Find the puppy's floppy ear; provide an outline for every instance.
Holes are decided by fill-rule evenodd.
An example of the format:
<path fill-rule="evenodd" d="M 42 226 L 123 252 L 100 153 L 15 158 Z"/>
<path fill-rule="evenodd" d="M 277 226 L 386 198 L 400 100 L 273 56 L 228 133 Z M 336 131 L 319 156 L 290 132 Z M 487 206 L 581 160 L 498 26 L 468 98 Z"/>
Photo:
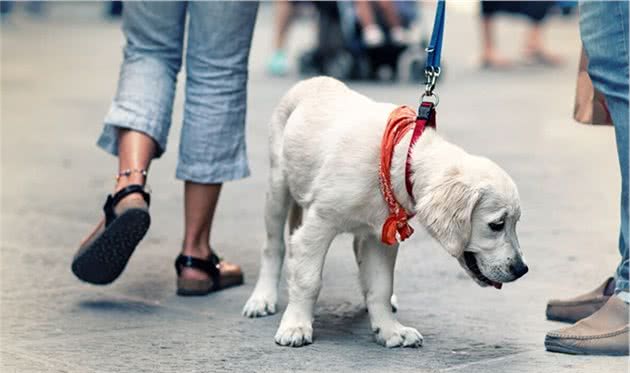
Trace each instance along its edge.
<path fill-rule="evenodd" d="M 458 169 L 452 169 L 435 184 L 429 186 L 426 193 L 418 202 L 416 207 L 418 216 L 430 234 L 454 257 L 460 257 L 469 243 L 472 231 L 472 212 L 480 198 L 481 191 L 466 183 Z"/>

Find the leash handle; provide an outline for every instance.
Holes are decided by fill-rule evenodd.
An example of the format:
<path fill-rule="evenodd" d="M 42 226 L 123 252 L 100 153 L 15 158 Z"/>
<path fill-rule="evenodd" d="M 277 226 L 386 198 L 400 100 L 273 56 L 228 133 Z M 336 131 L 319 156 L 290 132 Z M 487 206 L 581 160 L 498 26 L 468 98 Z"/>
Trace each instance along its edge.
<path fill-rule="evenodd" d="M 424 96 L 432 96 L 437 80 L 441 72 L 440 66 L 441 62 L 441 54 L 445 20 L 445 0 L 438 0 L 433 28 L 431 38 L 428 47 L 426 48 L 427 56 L 425 67 L 425 75 L 427 79 L 425 87 L 425 92 Z"/>

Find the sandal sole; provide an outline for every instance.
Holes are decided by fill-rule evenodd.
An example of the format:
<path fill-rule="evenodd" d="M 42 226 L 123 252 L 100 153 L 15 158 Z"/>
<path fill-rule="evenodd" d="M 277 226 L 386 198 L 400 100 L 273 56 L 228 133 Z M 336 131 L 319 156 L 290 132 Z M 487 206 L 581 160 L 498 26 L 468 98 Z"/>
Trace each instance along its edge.
<path fill-rule="evenodd" d="M 217 289 L 213 289 L 211 281 L 209 284 L 209 288 L 205 289 L 192 288 L 180 287 L 177 288 L 176 294 L 180 296 L 204 296 L 208 294 L 244 284 L 244 276 L 240 276 L 240 278 L 231 279 L 231 281 L 225 280 L 228 283 L 224 286 L 222 286 Z"/>
<path fill-rule="evenodd" d="M 150 225 L 150 216 L 147 210 L 139 209 L 129 209 L 116 218 L 84 251 L 73 260 L 72 271 L 81 280 L 92 284 L 103 285 L 111 283 L 121 274 L 138 244 L 146 234 Z"/>

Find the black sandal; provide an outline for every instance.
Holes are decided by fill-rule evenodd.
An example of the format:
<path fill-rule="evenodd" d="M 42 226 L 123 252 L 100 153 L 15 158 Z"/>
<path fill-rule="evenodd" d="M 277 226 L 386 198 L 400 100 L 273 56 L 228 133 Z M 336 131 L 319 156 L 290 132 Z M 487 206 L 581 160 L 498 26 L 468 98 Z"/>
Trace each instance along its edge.
<path fill-rule="evenodd" d="M 180 255 L 176 258 L 175 267 L 177 274 L 177 294 L 183 296 L 195 296 L 206 295 L 212 292 L 243 284 L 244 280 L 243 273 L 239 270 L 230 272 L 222 271 L 222 262 L 220 258 L 213 253 L 211 253 L 209 258 L 206 260 L 190 256 Z M 180 278 L 183 268 L 193 268 L 204 272 L 210 277 L 205 280 L 184 279 Z"/>
<path fill-rule="evenodd" d="M 72 262 L 72 271 L 80 279 L 89 283 L 102 285 L 111 283 L 122 273 L 129 259 L 139 242 L 145 235 L 150 225 L 150 216 L 148 210 L 150 202 L 150 196 L 142 185 L 134 184 L 126 187 L 113 195 L 108 195 L 107 200 L 103 208 L 106 217 L 82 243 Z M 118 214 L 115 209 L 122 199 L 133 193 L 140 193 L 144 200 L 132 200 L 118 207 Z"/>

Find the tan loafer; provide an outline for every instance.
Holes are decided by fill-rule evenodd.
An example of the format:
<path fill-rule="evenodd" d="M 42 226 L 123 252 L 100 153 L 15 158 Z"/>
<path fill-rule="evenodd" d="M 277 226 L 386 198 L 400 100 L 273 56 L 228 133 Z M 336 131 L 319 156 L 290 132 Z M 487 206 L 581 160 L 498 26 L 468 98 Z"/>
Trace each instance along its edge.
<path fill-rule="evenodd" d="M 547 305 L 546 316 L 548 320 L 574 323 L 593 314 L 601 308 L 608 300 L 614 291 L 615 283 L 614 278 L 610 277 L 598 287 L 592 291 L 587 293 L 570 299 L 562 300 L 550 300 Z"/>
<path fill-rule="evenodd" d="M 597 312 L 569 327 L 549 332 L 545 338 L 545 346 L 548 351 L 572 354 L 605 355 L 629 355 L 629 327 L 628 323 L 629 317 L 629 305 L 616 296 L 612 296 Z"/>

